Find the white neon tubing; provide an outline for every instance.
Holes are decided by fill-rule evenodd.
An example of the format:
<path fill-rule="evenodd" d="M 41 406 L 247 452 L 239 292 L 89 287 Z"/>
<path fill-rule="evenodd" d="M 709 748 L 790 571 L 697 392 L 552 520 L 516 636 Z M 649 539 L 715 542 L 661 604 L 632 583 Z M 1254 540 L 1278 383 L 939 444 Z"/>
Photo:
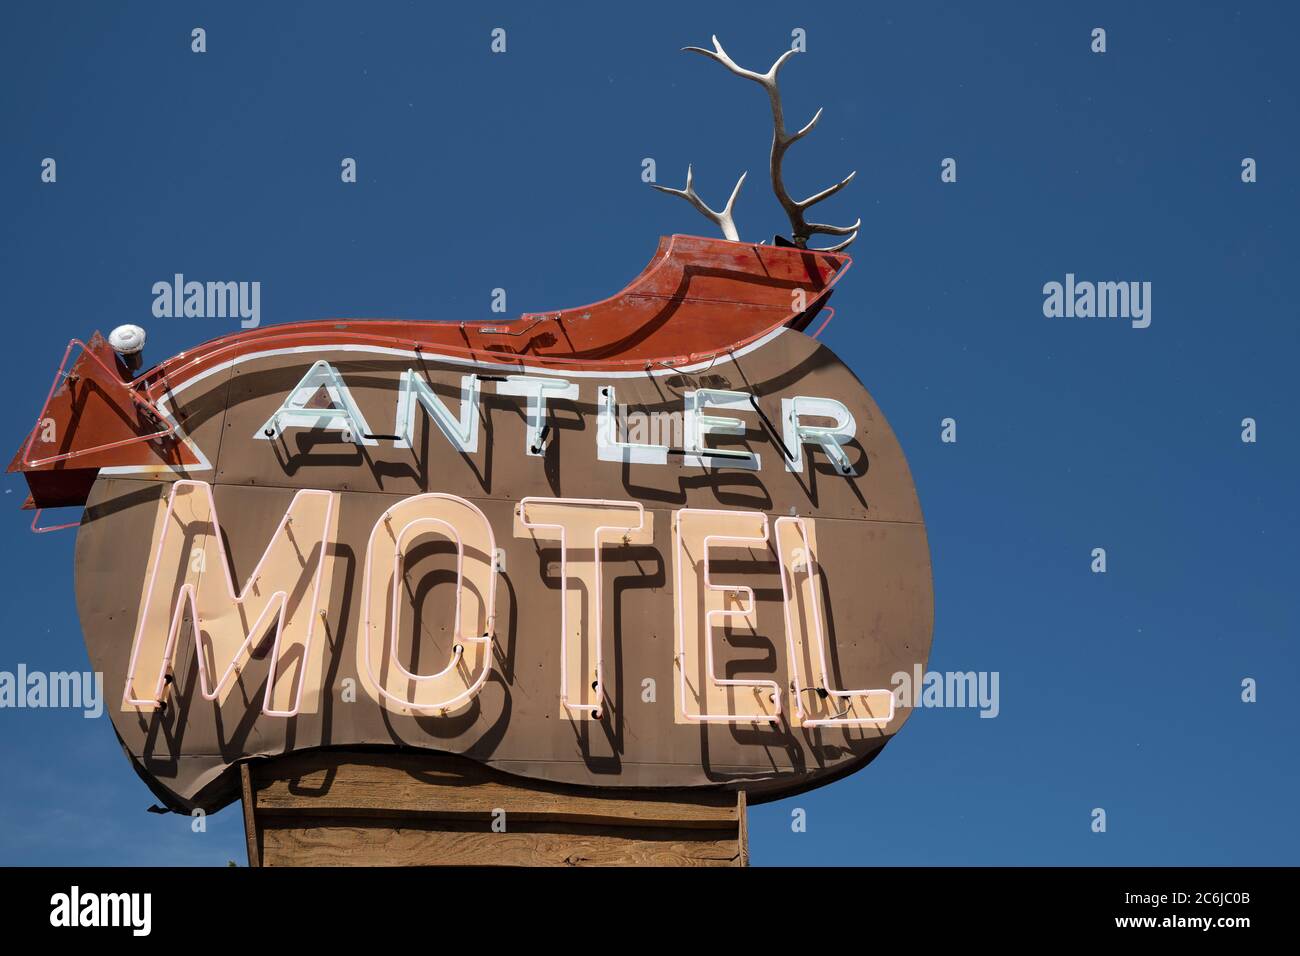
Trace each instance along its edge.
<path fill-rule="evenodd" d="M 326 360 L 318 360 L 308 371 L 268 421 L 253 435 L 254 439 L 274 439 L 283 435 L 287 427 L 304 428 L 325 428 L 337 418 L 346 418 L 347 427 L 332 430 L 344 431 L 346 440 L 358 445 L 376 445 L 377 441 L 367 437 L 370 428 L 338 371 Z M 326 388 L 331 400 L 340 406 L 317 409 L 291 403 L 305 389 L 317 389 Z M 288 421 L 288 426 L 282 424 L 282 418 Z"/>
<path fill-rule="evenodd" d="M 477 452 L 480 414 L 479 401 L 480 379 L 477 374 L 462 375 L 460 386 L 460 412 L 455 418 L 428 383 L 417 375 L 413 369 L 409 369 L 403 374 L 399 385 L 395 427 L 395 433 L 400 440 L 395 447 L 412 447 L 414 439 L 414 422 L 417 406 L 422 406 L 430 419 L 458 451 L 467 454 Z"/>
<path fill-rule="evenodd" d="M 629 534 L 642 532 L 645 527 L 644 505 L 637 502 L 574 498 L 552 498 L 530 495 L 520 500 L 518 510 L 521 526 L 531 529 L 558 530 L 561 554 L 561 704 L 568 711 L 590 711 L 594 719 L 601 720 L 602 708 L 600 703 L 592 705 L 569 703 L 567 679 L 568 665 L 567 642 L 567 551 L 566 530 L 563 525 L 528 521 L 525 512 L 530 501 L 545 504 L 571 504 L 615 508 L 634 508 L 638 517 L 638 526 L 634 528 L 614 525 L 601 525 L 596 528 L 594 536 L 595 600 L 594 612 L 596 656 L 596 679 L 593 691 L 599 701 L 603 696 L 603 652 L 602 629 L 603 624 L 601 574 L 601 532 L 613 530 Z"/>
<path fill-rule="evenodd" d="M 723 449 L 705 445 L 705 438 L 710 434 L 744 436 L 746 429 L 745 422 L 738 418 L 710 415 L 703 412 L 704 407 L 752 410 L 750 396 L 745 393 L 719 389 L 701 389 L 685 393 L 685 465 L 706 468 L 730 467 L 757 470 L 761 467 L 760 455 L 747 449 Z"/>
<path fill-rule="evenodd" d="M 128 667 L 122 707 L 163 706 L 167 674 L 174 664 L 173 658 L 185 607 L 190 610 L 202 696 L 209 701 L 215 700 L 257 635 L 265 634 L 263 623 L 273 608 L 278 609 L 276 635 L 272 650 L 271 671 L 265 691 L 262 712 L 265 716 L 296 717 L 300 710 L 314 632 L 335 496 L 334 492 L 304 489 L 296 493 L 257 565 L 249 577 L 243 591 L 236 595 L 211 486 L 202 480 L 182 479 L 173 482 L 158 544 L 158 554 L 151 573 Z M 134 676 L 148 613 L 162 560 L 162 544 L 169 530 L 177 493 L 182 486 L 202 490 L 207 499 L 211 524 L 232 602 L 240 605 L 257 581 L 272 544 L 289 523 L 293 509 L 300 497 L 327 495 L 324 529 L 320 544 L 321 551 L 316 570 L 302 661 L 294 693 L 292 709 L 277 712 L 272 706 L 281 642 L 284 636 L 288 595 L 282 590 L 274 592 L 215 686 L 211 685 L 200 640 L 201 632 L 194 585 L 187 581 L 180 590 L 173 613 L 159 676 L 152 698 L 134 698 Z"/>
<path fill-rule="evenodd" d="M 497 383 L 496 394 L 525 398 L 527 430 L 525 453 L 531 457 L 543 457 L 548 443 L 543 437 L 549 427 L 546 423 L 548 393 L 556 399 L 576 400 L 579 396 L 579 388 L 563 378 L 544 378 L 527 375 L 507 375 L 504 381 Z"/>
<path fill-rule="evenodd" d="M 674 514 L 676 604 L 680 694 L 680 713 L 687 720 L 698 722 L 778 722 L 781 712 L 780 686 L 775 682 L 767 680 L 726 679 L 717 677 L 714 665 L 712 628 L 714 616 L 740 616 L 753 612 L 755 604 L 753 589 L 745 585 L 713 585 L 711 578 L 709 551 L 714 542 L 744 545 L 769 543 L 767 516 L 760 512 L 727 511 L 711 509 L 680 509 Z M 726 535 L 707 535 L 702 544 L 703 579 L 706 590 L 743 593 L 747 606 L 733 612 L 722 607 L 705 613 L 706 678 L 716 686 L 769 687 L 775 711 L 773 715 L 691 714 L 686 709 L 686 671 L 684 614 L 682 584 L 683 547 L 680 521 L 685 513 L 697 515 L 733 516 L 743 514 L 761 519 L 763 532 L 761 537 Z M 703 707 L 707 694 L 703 685 L 698 699 Z"/>
<path fill-rule="evenodd" d="M 803 444 L 816 442 L 842 475 L 850 476 L 854 473 L 843 445 L 852 439 L 856 431 L 856 423 L 852 414 L 844 404 L 834 399 L 803 395 L 780 399 L 785 423 L 783 430 L 784 442 L 791 454 L 786 459 L 786 470 L 803 472 Z M 828 417 L 837 423 L 831 427 L 802 425 L 800 420 L 803 415 Z"/>
<path fill-rule="evenodd" d="M 627 442 L 617 437 L 619 432 L 616 411 L 616 394 L 614 385 L 602 385 L 598 391 L 597 456 L 599 460 L 644 464 L 666 464 L 669 450 L 667 446 Z"/>
<path fill-rule="evenodd" d="M 486 647 L 484 667 L 475 681 L 459 694 L 444 701 L 428 704 L 419 704 L 391 693 L 375 676 L 372 658 L 372 624 L 370 612 L 372 589 L 370 556 L 375 545 L 375 537 L 381 526 L 388 526 L 391 532 L 391 513 L 394 508 L 419 500 L 448 500 L 467 507 L 479 516 L 488 532 L 489 556 L 496 553 L 495 540 L 490 524 L 481 510 L 470 502 L 455 495 L 440 493 L 428 493 L 403 500 L 385 511 L 375 523 L 368 542 L 363 583 L 362 627 L 365 643 L 363 655 L 369 680 L 382 697 L 400 706 L 419 711 L 449 711 L 477 695 L 492 669 L 491 642 L 494 634 L 496 581 L 495 572 L 491 572 L 486 604 L 486 634 L 465 637 L 461 632 L 461 597 L 464 550 L 462 539 L 450 522 L 429 516 L 417 517 L 406 523 L 394 534 L 393 599 L 393 618 L 390 628 L 390 657 L 400 673 L 407 678 L 417 682 L 437 679 L 449 673 L 463 659 L 463 642 L 483 643 Z M 429 675 L 417 675 L 403 667 L 397 652 L 399 605 L 397 598 L 404 560 L 401 543 L 408 529 L 420 524 L 435 524 L 445 526 L 451 532 L 448 536 L 457 545 L 457 586 L 453 654 L 450 662 L 442 671 Z"/>
<path fill-rule="evenodd" d="M 820 611 L 821 600 L 817 583 L 817 566 L 803 518 L 784 516 L 776 519 L 779 546 L 779 528 L 784 523 L 794 525 L 798 530 L 803 547 L 812 592 L 810 601 L 813 611 L 814 635 L 820 667 L 821 689 L 834 699 L 840 699 L 879 694 L 888 695 L 890 711 L 883 717 L 847 718 L 838 717 L 805 719 L 801 696 L 805 691 L 799 680 L 799 664 L 795 653 L 794 634 L 790 616 L 791 590 L 787 585 L 785 561 L 780 562 L 784 613 L 791 678 L 794 684 L 795 710 L 803 726 L 856 726 L 888 724 L 894 718 L 895 700 L 893 691 L 888 689 L 837 690 L 832 687 L 829 679 L 824 635 Z M 793 583 L 794 569 L 789 572 Z"/>

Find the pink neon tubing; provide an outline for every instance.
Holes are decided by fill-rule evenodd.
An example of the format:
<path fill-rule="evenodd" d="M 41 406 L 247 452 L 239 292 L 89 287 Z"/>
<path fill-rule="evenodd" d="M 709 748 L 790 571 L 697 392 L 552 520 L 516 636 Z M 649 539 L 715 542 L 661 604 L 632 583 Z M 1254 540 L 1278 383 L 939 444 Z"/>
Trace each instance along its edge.
<path fill-rule="evenodd" d="M 817 329 L 810 337 L 813 339 L 818 339 L 820 335 L 831 322 L 835 315 L 835 308 L 828 306 L 824 306 L 824 310 L 827 314 L 825 319 Z"/>
<path fill-rule="evenodd" d="M 31 523 L 31 532 L 39 534 L 53 532 L 79 526 L 81 522 L 79 518 L 77 521 L 55 525 L 38 527 L 38 523 L 40 516 L 45 509 L 37 507 Z"/>
<path fill-rule="evenodd" d="M 801 697 L 805 690 L 799 682 L 799 665 L 796 657 L 790 611 L 792 600 L 786 579 L 786 567 L 784 561 L 780 561 L 783 602 L 791 676 L 794 686 L 795 710 L 803 726 L 856 726 L 888 724 L 894 718 L 895 702 L 893 691 L 884 689 L 842 690 L 833 689 L 829 680 L 824 637 L 820 612 L 821 598 L 817 584 L 817 567 L 803 518 L 784 516 L 776 519 L 778 546 L 780 526 L 784 523 L 795 525 L 803 545 L 809 578 L 812 584 L 812 600 L 815 638 L 820 666 L 821 689 L 833 698 L 839 699 L 876 694 L 886 694 L 890 702 L 888 715 L 882 718 L 875 717 L 846 719 L 838 717 L 810 719 L 805 718 Z M 794 570 L 790 568 L 790 576 L 793 582 Z"/>
<path fill-rule="evenodd" d="M 594 604 L 596 659 L 596 685 L 593 691 L 597 699 L 603 699 L 603 624 L 601 574 L 601 533 L 607 531 L 621 531 L 625 533 L 639 533 L 645 529 L 644 507 L 640 502 L 574 498 L 556 498 L 530 496 L 519 500 L 518 511 L 521 523 L 525 528 L 555 530 L 559 532 L 561 555 L 561 704 L 568 711 L 590 711 L 594 719 L 602 719 L 602 704 L 586 705 L 569 703 L 567 679 L 568 664 L 567 641 L 567 550 L 566 531 L 563 525 L 529 522 L 525 516 L 527 504 L 534 502 L 545 504 L 572 504 L 616 508 L 634 508 L 638 516 L 637 528 L 614 525 L 601 525 L 596 528 L 594 534 L 595 597 Z"/>
<path fill-rule="evenodd" d="M 172 665 L 184 609 L 189 605 L 202 695 L 207 700 L 214 701 L 253 643 L 254 637 L 266 631 L 261 626 L 273 608 L 278 608 L 277 628 L 272 650 L 271 669 L 264 696 L 262 711 L 265 716 L 296 717 L 300 710 L 319 604 L 320 588 L 326 561 L 325 552 L 332 523 L 335 492 L 305 489 L 296 493 L 242 592 L 237 595 L 210 485 L 202 480 L 182 479 L 175 481 L 170 492 L 156 559 L 153 565 L 128 668 L 122 706 L 159 706 L 163 704 L 168 665 Z M 324 528 L 320 540 L 321 553 L 317 564 L 302 661 L 295 689 L 292 710 L 282 711 L 273 710 L 272 703 L 285 625 L 288 595 L 282 589 L 271 594 L 262 613 L 254 623 L 215 687 L 211 687 L 200 639 L 201 633 L 194 586 L 187 581 L 181 588 L 174 609 L 153 698 L 132 698 L 135 671 L 147 617 L 162 560 L 162 544 L 170 528 L 177 492 L 183 486 L 201 489 L 208 499 L 210 518 L 231 600 L 240 605 L 259 578 L 272 544 L 290 523 L 293 510 L 301 497 L 327 495 Z"/>
<path fill-rule="evenodd" d="M 477 679 L 459 694 L 445 701 L 431 704 L 419 704 L 389 692 L 375 676 L 371 652 L 372 623 L 370 609 L 372 590 L 371 557 L 379 527 L 388 525 L 391 533 L 391 514 L 394 506 L 385 511 L 375 523 L 368 542 L 363 587 L 362 627 L 365 637 L 364 659 L 369 680 L 382 697 L 402 707 L 418 711 L 448 711 L 477 695 L 492 669 L 490 646 L 495 630 L 496 571 L 492 571 L 486 609 L 486 634 L 465 637 L 461 632 L 461 597 L 464 550 L 462 539 L 449 521 L 428 516 L 413 518 L 394 534 L 394 577 L 392 589 L 393 614 L 388 645 L 391 658 L 401 674 L 410 680 L 419 682 L 436 679 L 449 673 L 463 658 L 462 643 L 468 641 L 489 645 L 484 666 Z M 434 524 L 446 527 L 450 533 L 446 536 L 455 542 L 457 549 L 457 578 L 455 640 L 451 662 L 443 670 L 429 675 L 417 675 L 405 668 L 397 654 L 399 607 L 397 598 L 404 562 L 402 540 L 412 527 L 423 524 Z M 427 493 L 403 500 L 399 505 L 431 499 L 451 501 L 469 508 L 481 518 L 488 532 L 490 555 L 495 555 L 495 538 L 487 518 L 477 506 L 458 496 L 442 493 Z"/>
<path fill-rule="evenodd" d="M 769 539 L 767 516 L 761 512 L 727 511 L 715 509 L 679 509 L 674 516 L 675 541 L 674 546 L 677 616 L 677 629 L 681 715 L 688 720 L 697 722 L 758 723 L 776 723 L 781 715 L 781 690 L 776 682 L 768 680 L 725 679 L 716 677 L 713 650 L 713 617 L 740 616 L 752 612 L 756 604 L 753 589 L 745 585 L 713 585 L 711 578 L 709 551 L 715 542 L 734 544 L 767 544 Z M 683 547 L 681 529 L 682 515 L 687 514 L 726 516 L 744 515 L 761 519 L 763 533 L 761 537 L 726 535 L 706 535 L 702 544 L 703 579 L 706 590 L 741 592 L 746 597 L 746 606 L 738 610 L 715 609 L 705 614 L 706 678 L 716 686 L 769 687 L 776 712 L 772 715 L 692 714 L 686 711 L 685 633 L 682 583 Z M 706 697 L 706 689 L 701 687 L 699 698 L 702 707 Z"/>

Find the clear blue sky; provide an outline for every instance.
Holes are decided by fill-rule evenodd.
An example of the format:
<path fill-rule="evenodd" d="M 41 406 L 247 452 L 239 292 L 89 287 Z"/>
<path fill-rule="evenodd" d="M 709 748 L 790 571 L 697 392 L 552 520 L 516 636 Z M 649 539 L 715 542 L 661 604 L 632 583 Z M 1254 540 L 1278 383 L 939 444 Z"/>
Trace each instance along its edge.
<path fill-rule="evenodd" d="M 913 468 L 929 530 L 937 595 L 933 669 L 1000 671 L 1001 716 L 988 721 L 971 710 L 921 710 L 871 767 L 831 787 L 751 811 L 752 860 L 760 864 L 1294 864 L 1300 861 L 1297 808 L 1297 322 L 1298 10 L 1287 3 L 764 4 L 73 3 L 7 4 L 0 13 L 0 310 L 9 347 L 0 437 L 12 450 L 29 429 L 67 339 L 133 321 L 147 327 L 151 361 L 235 328 L 233 321 L 152 318 L 152 283 L 172 277 L 261 281 L 264 324 L 341 316 L 455 320 L 489 317 L 490 290 L 506 287 L 512 312 L 570 306 L 607 296 L 642 267 L 661 234 L 710 232 L 694 210 L 640 182 L 641 159 L 655 157 L 661 182 L 680 186 L 689 160 L 702 195 L 719 206 L 742 168 L 751 174 L 736 211 L 743 239 L 768 238 L 785 223 L 764 181 L 769 122 L 761 90 L 677 49 L 718 35 L 740 63 L 764 70 L 800 26 L 809 48 L 782 72 L 791 126 L 825 106 L 820 127 L 789 154 L 791 191 L 811 193 L 856 167 L 859 178 L 826 208 L 833 222 L 861 214 L 864 229 L 825 340 L 859 375 L 889 417 Z M 69 712 L 0 710 L 0 863 L 244 863 L 238 805 L 192 835 L 188 818 L 145 814 L 152 798 L 117 747 L 110 723 Z M 0 670 L 87 667 L 72 596 L 73 534 L 30 536 L 21 477 L 8 476 L 0 502 L 0 568 L 5 584 Z M 1153 325 L 1044 318 L 1042 285 L 1070 272 L 1082 279 L 1151 281 Z M 359 184 L 340 184 L 342 157 L 359 160 Z M 1109 573 L 1089 573 L 1092 548 L 1107 548 Z M 507 29 L 507 54 L 489 53 L 491 28 Z M 58 183 L 39 183 L 42 158 L 57 159 Z M 958 420 L 957 444 L 939 442 L 942 418 Z M 944 157 L 958 159 L 958 183 L 939 182 Z M 1107 809 L 1108 833 L 1090 832 L 1091 808 Z M 207 29 L 208 53 L 189 52 L 194 26 Z M 1242 157 L 1257 159 L 1259 182 L 1241 183 Z M 1239 701 L 1244 676 L 1258 680 L 1258 703 Z M 1090 30 L 1107 29 L 1107 53 L 1090 53 Z M 790 832 L 791 808 L 807 809 L 808 832 Z M 1245 416 L 1258 420 L 1258 443 L 1239 441 Z"/>

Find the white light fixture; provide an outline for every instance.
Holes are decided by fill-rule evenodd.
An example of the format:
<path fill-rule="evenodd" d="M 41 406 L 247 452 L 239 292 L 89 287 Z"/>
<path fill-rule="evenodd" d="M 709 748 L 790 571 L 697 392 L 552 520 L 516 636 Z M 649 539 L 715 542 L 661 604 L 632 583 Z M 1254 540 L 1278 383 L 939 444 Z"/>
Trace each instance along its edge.
<path fill-rule="evenodd" d="M 126 324 L 114 328 L 109 335 L 108 342 L 128 372 L 132 374 L 137 373 L 142 364 L 146 333 L 142 327 L 132 324 Z"/>

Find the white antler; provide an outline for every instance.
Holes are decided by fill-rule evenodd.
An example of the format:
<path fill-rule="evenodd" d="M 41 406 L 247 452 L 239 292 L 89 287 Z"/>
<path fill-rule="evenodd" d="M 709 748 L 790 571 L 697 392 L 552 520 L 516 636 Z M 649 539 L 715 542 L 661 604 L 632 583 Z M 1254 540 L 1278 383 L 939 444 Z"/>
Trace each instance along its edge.
<path fill-rule="evenodd" d="M 740 241 L 733 217 L 733 207 L 748 172 L 742 173 L 734 188 L 729 200 L 720 212 L 712 210 L 702 201 L 693 188 L 693 168 L 688 165 L 685 189 L 681 190 L 654 184 L 653 188 L 669 194 L 684 198 L 703 214 L 721 228 L 725 238 L 732 241 Z"/>
<path fill-rule="evenodd" d="M 815 127 L 823 111 L 819 109 L 809 123 L 792 135 L 786 131 L 777 77 L 779 70 L 796 51 L 788 50 L 781 55 L 767 72 L 762 74 L 742 68 L 729 57 L 716 37 L 712 36 L 713 51 L 695 47 L 686 47 L 685 51 L 696 52 L 715 60 L 737 75 L 758 83 L 767 91 L 773 116 L 774 126 L 770 163 L 772 186 L 791 223 L 795 245 L 805 249 L 811 235 L 821 234 L 849 236 L 845 240 L 822 251 L 837 251 L 845 248 L 855 240 L 861 219 L 849 227 L 807 222 L 804 215 L 807 208 L 833 195 L 850 183 L 856 174 L 852 173 L 837 183 L 801 201 L 792 200 L 785 188 L 782 176 L 783 161 L 787 149 Z"/>

